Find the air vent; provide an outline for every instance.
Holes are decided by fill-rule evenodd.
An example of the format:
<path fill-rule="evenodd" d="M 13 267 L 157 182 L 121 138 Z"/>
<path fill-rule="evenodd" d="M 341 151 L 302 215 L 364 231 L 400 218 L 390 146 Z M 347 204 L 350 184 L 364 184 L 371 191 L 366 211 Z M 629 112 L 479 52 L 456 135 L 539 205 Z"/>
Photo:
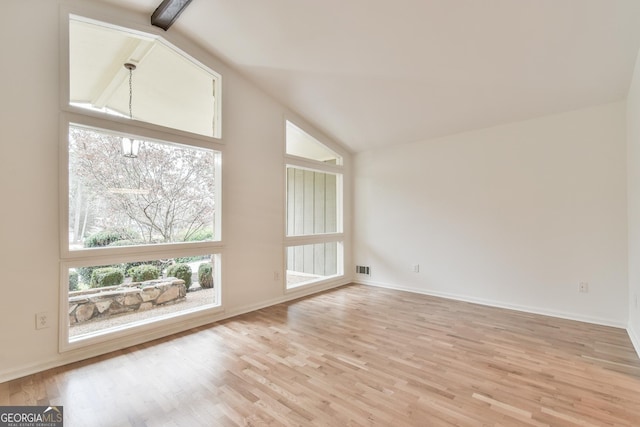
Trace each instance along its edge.
<path fill-rule="evenodd" d="M 370 267 L 368 266 L 356 266 L 356 274 L 360 274 L 370 276 Z"/>

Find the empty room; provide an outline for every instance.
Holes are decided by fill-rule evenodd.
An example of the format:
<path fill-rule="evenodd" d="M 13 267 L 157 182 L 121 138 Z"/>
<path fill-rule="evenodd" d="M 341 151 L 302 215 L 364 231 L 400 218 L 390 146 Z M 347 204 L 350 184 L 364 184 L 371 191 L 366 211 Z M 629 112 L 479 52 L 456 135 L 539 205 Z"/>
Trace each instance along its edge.
<path fill-rule="evenodd" d="M 436 0 L 303 2 L 286 0 L 4 0 L 1 32 L 3 43 L 0 183 L 4 200 L 0 225 L 3 282 L 0 303 L 0 426 L 640 426 L 640 2 L 636 0 Z"/>

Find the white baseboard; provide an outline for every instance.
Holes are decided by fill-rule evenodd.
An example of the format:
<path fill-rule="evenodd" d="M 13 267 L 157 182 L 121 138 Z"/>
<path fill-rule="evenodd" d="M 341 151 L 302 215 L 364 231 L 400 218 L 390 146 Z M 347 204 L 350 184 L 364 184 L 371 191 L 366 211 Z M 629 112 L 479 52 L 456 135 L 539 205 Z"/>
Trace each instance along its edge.
<path fill-rule="evenodd" d="M 297 299 L 331 289 L 346 285 L 352 283 L 352 280 L 340 279 L 342 280 L 333 281 L 317 285 L 312 285 L 294 288 L 291 290 L 287 290 L 285 294 L 282 296 L 258 303 L 239 307 L 229 312 L 225 318 L 233 317 L 262 309 L 271 306 Z M 218 319 L 215 321 L 222 320 L 223 319 Z"/>
<path fill-rule="evenodd" d="M 403 291 L 432 296 L 454 300 L 473 303 L 486 306 L 509 309 L 523 312 L 571 320 L 600 325 L 626 329 L 627 325 L 622 322 L 610 319 L 587 316 L 575 313 L 560 312 L 538 307 L 526 306 L 512 304 L 501 301 L 483 299 L 461 295 L 413 288 L 367 280 L 356 279 L 355 283 L 383 288 Z"/>
<path fill-rule="evenodd" d="M 627 332 L 639 358 L 640 358 L 640 330 L 630 322 L 629 323 L 627 327 Z"/>
<path fill-rule="evenodd" d="M 342 279 L 314 286 L 296 288 L 295 292 L 289 292 L 279 297 L 249 305 L 238 307 L 228 311 L 222 311 L 214 316 L 207 316 L 195 317 L 153 330 L 120 338 L 80 349 L 62 353 L 57 357 L 35 363 L 18 366 L 6 371 L 0 371 L 0 383 L 9 381 L 29 375 L 112 352 L 168 336 L 187 331 L 191 329 L 212 324 L 233 317 L 327 290 L 352 283 L 351 279 L 342 278 Z"/>

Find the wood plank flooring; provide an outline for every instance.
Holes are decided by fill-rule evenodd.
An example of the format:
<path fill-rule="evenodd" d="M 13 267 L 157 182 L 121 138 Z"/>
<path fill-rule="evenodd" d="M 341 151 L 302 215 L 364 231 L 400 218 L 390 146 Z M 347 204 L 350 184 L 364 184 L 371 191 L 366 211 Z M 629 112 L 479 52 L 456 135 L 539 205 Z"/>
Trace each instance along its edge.
<path fill-rule="evenodd" d="M 420 295 L 356 285 L 351 285 L 285 304 L 278 305 L 161 340 L 5 383 L 0 385 L 0 405 L 64 405 L 65 426 L 372 426 L 640 426 L 640 362 L 624 330 L 481 306 Z"/>

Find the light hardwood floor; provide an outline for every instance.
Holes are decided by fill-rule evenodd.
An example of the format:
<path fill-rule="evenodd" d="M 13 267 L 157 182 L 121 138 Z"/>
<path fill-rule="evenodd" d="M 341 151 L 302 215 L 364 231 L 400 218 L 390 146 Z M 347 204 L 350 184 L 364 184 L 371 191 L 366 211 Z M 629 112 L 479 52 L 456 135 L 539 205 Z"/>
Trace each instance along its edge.
<path fill-rule="evenodd" d="M 229 425 L 406 426 L 640 426 L 640 362 L 624 330 L 470 304 L 409 293 L 352 285 L 265 309 L 185 333 L 90 360 L 0 384 L 0 405 L 64 405 L 65 426 L 225 426 Z"/>

